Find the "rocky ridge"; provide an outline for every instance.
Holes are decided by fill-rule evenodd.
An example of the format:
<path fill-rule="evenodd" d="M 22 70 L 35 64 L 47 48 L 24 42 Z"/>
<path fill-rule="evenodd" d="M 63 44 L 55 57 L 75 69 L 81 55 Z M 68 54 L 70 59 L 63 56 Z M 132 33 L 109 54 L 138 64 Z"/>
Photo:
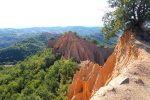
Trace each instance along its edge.
<path fill-rule="evenodd" d="M 112 48 L 108 48 L 98 47 L 94 44 L 90 42 L 80 38 L 81 37 L 76 36 L 75 33 L 74 33 L 70 31 L 71 32 L 67 32 L 61 37 L 56 41 L 53 40 L 49 41 L 49 44 L 54 48 L 54 52 L 58 52 L 62 54 L 66 59 L 72 58 L 76 60 L 78 62 L 82 61 L 89 60 L 96 63 L 103 65 L 104 63 L 112 52 L 113 52 L 113 49 Z"/>
<path fill-rule="evenodd" d="M 71 85 L 70 86 L 68 90 L 68 100 L 90 100 L 88 99 L 95 100 L 110 100 L 111 97 L 111 100 L 148 100 L 150 97 L 150 66 L 149 62 L 150 58 L 150 43 L 146 42 L 143 41 L 134 36 L 133 36 L 131 32 L 127 32 L 123 34 L 123 35 L 120 39 L 114 51 L 103 66 L 99 66 L 99 65 L 90 61 L 82 62 L 81 65 L 80 71 L 78 71 L 75 75 Z"/>

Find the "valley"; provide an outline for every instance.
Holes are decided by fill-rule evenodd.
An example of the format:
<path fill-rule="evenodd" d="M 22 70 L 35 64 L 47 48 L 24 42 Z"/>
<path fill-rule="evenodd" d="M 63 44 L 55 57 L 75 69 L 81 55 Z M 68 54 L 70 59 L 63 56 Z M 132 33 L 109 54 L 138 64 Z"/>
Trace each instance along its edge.
<path fill-rule="evenodd" d="M 76 71 L 80 69 L 79 65 L 81 61 L 88 60 L 88 59 L 96 63 L 103 65 L 104 63 L 107 59 L 109 55 L 113 52 L 113 48 L 107 48 L 101 47 L 91 41 L 86 40 L 79 36 L 75 32 L 69 31 L 70 32 L 66 32 L 63 34 L 53 34 L 46 32 L 36 36 L 29 38 L 26 39 L 9 47 L 1 49 L 0 52 L 0 65 L 1 63 L 0 72 L 0 76 L 4 76 L 0 78 L 0 99 L 5 99 L 9 98 L 13 99 L 17 98 L 24 99 L 35 99 L 40 98 L 46 100 L 50 98 L 53 100 L 58 100 L 62 99 L 66 100 L 68 98 L 67 96 L 68 88 L 72 81 L 74 75 Z"/>
<path fill-rule="evenodd" d="M 100 33 L 100 31 L 98 27 L 83 27 L 79 26 L 73 27 L 73 26 L 71 27 L 58 27 L 46 28 L 41 27 L 34 28 L 16 29 L 0 29 L 0 36 L 1 40 L 0 44 L 0 65 L 4 65 L 15 64 L 19 61 L 21 61 L 25 59 L 27 57 L 36 54 L 36 53 L 41 51 L 48 47 L 50 47 L 52 46 L 48 45 L 49 38 L 51 40 L 55 40 L 62 36 L 64 34 L 60 32 L 64 32 L 70 29 L 73 30 L 75 30 L 75 32 L 79 32 L 81 33 L 77 33 L 80 37 L 90 42 L 94 41 L 93 40 L 97 42 L 96 46 L 102 46 L 108 48 L 113 48 L 116 43 L 115 36 L 115 38 L 112 38 L 112 40 L 104 42 L 104 37 L 102 33 Z M 7 42 L 10 42 L 12 44 L 8 45 L 7 45 Z M 99 34 L 99 38 L 95 37 Z M 94 38 L 89 38 L 89 37 L 93 37 Z M 1 46 L 2 43 L 3 46 Z M 4 41 L 8 41 L 6 42 Z M 17 52 L 17 56 L 16 54 Z M 18 34 L 20 35 L 17 35 Z"/>
<path fill-rule="evenodd" d="M 53 34 L 46 32 L 34 37 L 28 38 L 10 47 L 1 49 L 0 54 L 1 59 L 0 76 L 0 85 L 0 99 L 6 99 L 10 98 L 13 100 L 16 98 L 31 100 L 31 99 L 58 100 L 90 100 L 106 99 L 113 98 L 111 99 L 120 98 L 145 98 L 145 99 L 149 98 L 149 82 L 148 78 L 149 70 L 148 65 L 149 53 L 149 42 L 144 41 L 138 36 L 134 36 L 132 32 L 128 31 L 123 34 L 119 39 L 115 49 L 110 47 L 100 46 L 96 43 L 92 42 L 91 40 L 87 40 L 77 34 L 76 32 L 69 31 L 62 34 Z M 136 95 L 134 96 L 129 94 L 142 90 L 145 96 L 141 95 L 140 96 Z M 128 90 L 127 95 L 122 95 L 123 91 Z M 143 64 L 142 70 L 140 65 Z M 134 88 L 141 87 L 138 89 Z"/>
<path fill-rule="evenodd" d="M 0 100 L 150 100 L 150 0 L 0 0 L 0 13 L 1 11 L 0 20 Z"/>

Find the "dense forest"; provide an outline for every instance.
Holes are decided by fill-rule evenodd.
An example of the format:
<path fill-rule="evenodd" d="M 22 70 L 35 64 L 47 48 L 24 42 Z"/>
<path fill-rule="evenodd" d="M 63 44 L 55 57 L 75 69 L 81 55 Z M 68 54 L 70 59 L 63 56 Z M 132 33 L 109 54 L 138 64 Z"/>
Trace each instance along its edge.
<path fill-rule="evenodd" d="M 53 35 L 44 33 L 43 34 L 29 38 L 25 39 L 24 40 L 20 42 L 15 44 L 12 46 L 6 48 L 0 49 L 0 65 L 4 65 L 5 64 L 9 65 L 10 64 L 14 64 L 18 62 L 18 61 L 22 61 L 23 60 L 27 57 L 35 54 L 38 52 L 42 51 L 43 50 L 47 47 L 48 39 L 54 38 L 52 39 L 54 39 L 60 36 L 56 34 Z"/>
<path fill-rule="evenodd" d="M 18 43 L 13 46 L 6 48 L 0 50 L 0 64 L 13 64 L 17 62 L 18 61 L 20 61 L 24 59 L 28 56 L 32 55 L 38 52 L 39 51 L 41 51 L 46 47 L 44 42 L 46 42 L 45 39 L 46 38 L 41 37 L 37 37 L 35 38 L 31 38 L 21 41 L 23 42 Z"/>
<path fill-rule="evenodd" d="M 67 90 L 68 86 L 71 82 L 74 74 L 79 67 L 78 67 L 77 63 L 72 60 L 66 60 L 58 54 L 52 54 L 52 50 L 50 49 L 46 49 L 42 52 L 38 53 L 37 54 L 27 58 L 23 61 L 19 63 L 12 67 L 1 67 L 0 72 L 0 76 L 4 76 L 0 78 L 0 99 L 3 100 L 16 100 L 17 97 L 17 100 L 35 100 L 39 99 L 50 100 L 66 100 L 67 98 Z"/>

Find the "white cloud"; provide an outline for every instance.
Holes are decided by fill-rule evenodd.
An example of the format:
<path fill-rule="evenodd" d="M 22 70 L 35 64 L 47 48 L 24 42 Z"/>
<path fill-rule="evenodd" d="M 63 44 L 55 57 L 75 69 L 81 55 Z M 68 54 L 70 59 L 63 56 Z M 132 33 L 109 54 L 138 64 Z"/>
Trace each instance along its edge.
<path fill-rule="evenodd" d="M 71 26 L 81 25 L 88 26 L 101 25 L 102 23 L 101 19 L 104 13 L 103 9 L 107 6 L 106 0 L 0 0 L 0 27 L 23 27 L 42 26 L 66 26 L 73 25 Z"/>

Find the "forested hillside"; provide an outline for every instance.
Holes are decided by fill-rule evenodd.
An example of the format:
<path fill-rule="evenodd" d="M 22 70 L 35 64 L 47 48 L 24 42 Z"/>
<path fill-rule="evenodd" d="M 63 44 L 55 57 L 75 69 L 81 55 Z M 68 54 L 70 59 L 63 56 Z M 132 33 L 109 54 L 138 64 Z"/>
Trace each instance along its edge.
<path fill-rule="evenodd" d="M 24 61 L 19 63 L 12 67 L 4 67 L 0 69 L 0 76 L 4 76 L 2 77 L 0 77 L 0 99 L 3 100 L 17 100 L 15 99 L 22 100 L 35 100 L 39 99 L 48 100 L 66 100 L 67 98 L 67 93 L 68 85 L 72 82 L 72 78 L 74 74 L 78 68 L 78 66 L 74 61 L 70 60 L 66 60 L 63 58 L 58 54 L 52 54 L 52 50 L 50 49 L 46 49 L 46 50 L 31 57 L 26 58 Z"/>
<path fill-rule="evenodd" d="M 13 64 L 24 59 L 28 56 L 32 55 L 38 52 L 44 50 L 42 49 L 46 48 L 46 45 L 48 40 L 46 36 L 42 35 L 34 37 L 27 39 L 26 39 L 10 47 L 2 49 L 0 49 L 0 64 Z"/>

